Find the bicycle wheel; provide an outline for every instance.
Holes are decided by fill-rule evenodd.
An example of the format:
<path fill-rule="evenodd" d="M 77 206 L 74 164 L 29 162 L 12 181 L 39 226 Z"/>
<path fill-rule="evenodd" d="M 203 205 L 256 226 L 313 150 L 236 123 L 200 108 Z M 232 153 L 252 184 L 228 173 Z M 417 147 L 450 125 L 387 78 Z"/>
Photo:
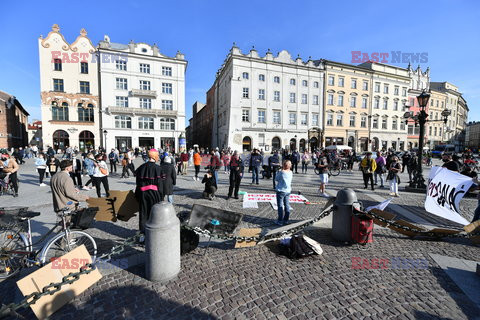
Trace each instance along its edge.
<path fill-rule="evenodd" d="M 340 170 L 337 168 L 333 168 L 329 170 L 330 175 L 333 176 L 338 176 L 340 174 Z"/>
<path fill-rule="evenodd" d="M 39 258 L 40 262 L 44 264 L 49 263 L 52 259 L 60 257 L 80 246 L 84 244 L 91 257 L 93 262 L 95 261 L 97 252 L 97 246 L 95 240 L 90 235 L 85 232 L 81 231 L 69 231 L 68 238 L 64 230 L 63 231 L 55 236 L 55 237 L 49 240 L 42 250 Z"/>
<path fill-rule="evenodd" d="M 8 253 L 8 251 L 17 250 L 25 250 L 26 245 L 20 237 L 17 231 L 7 230 L 9 229 L 0 231 L 0 279 L 5 279 L 10 277 L 16 274 L 21 270 L 22 266 L 23 254 Z"/>

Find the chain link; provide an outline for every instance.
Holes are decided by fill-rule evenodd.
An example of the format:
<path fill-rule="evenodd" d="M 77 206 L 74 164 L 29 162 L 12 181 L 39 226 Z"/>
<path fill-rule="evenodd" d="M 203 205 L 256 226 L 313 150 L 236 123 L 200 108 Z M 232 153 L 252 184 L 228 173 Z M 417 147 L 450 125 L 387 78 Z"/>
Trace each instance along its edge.
<path fill-rule="evenodd" d="M 79 280 L 82 275 L 90 273 L 96 269 L 96 263 L 101 260 L 104 262 L 111 260 L 112 256 L 119 254 L 125 251 L 125 247 L 135 245 L 142 235 L 138 233 L 133 236 L 126 239 L 120 244 L 111 248 L 110 252 L 103 254 L 97 258 L 93 264 L 87 264 L 79 269 L 81 270 L 77 272 L 72 272 L 62 278 L 62 281 L 56 283 L 52 283 L 42 288 L 41 292 L 34 292 L 24 297 L 24 299 L 18 303 L 13 303 L 6 305 L 2 304 L 0 308 L 0 319 L 9 316 L 13 316 L 22 317 L 15 312 L 21 308 L 25 308 L 35 303 L 44 296 L 53 294 L 61 290 L 62 286 L 73 283 Z"/>

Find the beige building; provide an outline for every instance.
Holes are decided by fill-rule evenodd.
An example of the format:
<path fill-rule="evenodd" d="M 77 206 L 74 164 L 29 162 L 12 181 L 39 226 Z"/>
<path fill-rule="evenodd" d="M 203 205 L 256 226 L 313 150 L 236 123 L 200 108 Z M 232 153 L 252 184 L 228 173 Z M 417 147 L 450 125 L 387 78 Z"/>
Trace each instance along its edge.
<path fill-rule="evenodd" d="M 95 48 L 88 37 L 85 29 L 81 30 L 79 35 L 73 43 L 69 44 L 61 33 L 59 26 L 55 24 L 45 39 L 41 35 L 38 41 L 40 65 L 41 107 L 42 117 L 42 130 L 44 147 L 52 146 L 56 148 L 77 147 L 81 150 L 90 147 L 97 147 L 101 144 L 99 111 L 97 61 L 95 53 Z"/>
<path fill-rule="evenodd" d="M 430 95 L 428 114 L 429 114 L 427 125 L 428 139 L 426 144 L 431 150 L 437 145 L 441 144 L 445 142 L 444 137 L 443 139 L 446 125 L 442 120 L 443 118 L 441 114 L 445 109 L 446 96 L 447 95 L 439 91 L 434 90 L 430 90 L 431 97 Z"/>
<path fill-rule="evenodd" d="M 368 149 L 369 133 L 369 112 L 371 100 L 371 72 L 363 68 L 347 64 L 326 60 L 324 62 L 326 71 L 325 80 L 325 88 L 324 103 L 325 107 L 324 126 L 325 130 L 324 135 L 324 146 L 335 145 L 348 145 L 358 152 Z"/>

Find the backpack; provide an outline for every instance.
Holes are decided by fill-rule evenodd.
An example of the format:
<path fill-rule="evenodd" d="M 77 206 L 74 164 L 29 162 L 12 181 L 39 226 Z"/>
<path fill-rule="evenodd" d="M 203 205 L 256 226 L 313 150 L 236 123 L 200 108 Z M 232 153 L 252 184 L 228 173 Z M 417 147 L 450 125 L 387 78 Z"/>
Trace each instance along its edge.
<path fill-rule="evenodd" d="M 280 253 L 292 259 L 297 259 L 309 256 L 315 254 L 315 252 L 305 240 L 302 235 L 297 235 L 292 236 L 288 245 L 280 244 Z"/>

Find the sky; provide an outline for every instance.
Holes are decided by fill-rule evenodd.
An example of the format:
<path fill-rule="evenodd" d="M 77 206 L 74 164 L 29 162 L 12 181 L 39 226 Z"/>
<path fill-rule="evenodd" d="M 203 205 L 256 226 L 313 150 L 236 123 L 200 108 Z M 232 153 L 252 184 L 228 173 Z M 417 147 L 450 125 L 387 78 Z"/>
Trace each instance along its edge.
<path fill-rule="evenodd" d="M 65 1 L 49 4 L 43 1 L 16 1 L 0 0 L 0 29 L 2 36 L 0 47 L 0 89 L 17 97 L 30 114 L 29 120 L 40 119 L 40 87 L 38 45 L 38 37 L 47 35 L 54 23 L 58 24 L 68 43 L 73 43 L 82 28 L 86 29 L 89 37 L 96 46 L 106 33 L 112 42 L 127 43 L 131 40 L 157 45 L 163 55 L 174 56 L 178 49 L 184 54 L 188 63 L 186 75 L 186 105 L 187 121 L 191 116 L 194 101 L 206 102 L 206 92 L 214 82 L 216 72 L 220 67 L 234 42 L 246 54 L 253 46 L 262 57 L 269 48 L 275 55 L 285 48 L 294 58 L 298 55 L 305 60 L 322 58 L 347 63 L 352 63 L 352 50 L 364 53 L 384 52 L 389 53 L 388 63 L 406 68 L 408 62 L 392 62 L 391 52 L 414 53 L 427 53 L 427 61 L 420 63 L 423 70 L 430 66 L 432 81 L 453 83 L 462 92 L 470 110 L 468 121 L 480 121 L 480 1 L 443 0 L 437 1 L 316 1 L 251 0 L 237 1 L 184 0 L 180 1 L 149 0 L 139 1 Z"/>

